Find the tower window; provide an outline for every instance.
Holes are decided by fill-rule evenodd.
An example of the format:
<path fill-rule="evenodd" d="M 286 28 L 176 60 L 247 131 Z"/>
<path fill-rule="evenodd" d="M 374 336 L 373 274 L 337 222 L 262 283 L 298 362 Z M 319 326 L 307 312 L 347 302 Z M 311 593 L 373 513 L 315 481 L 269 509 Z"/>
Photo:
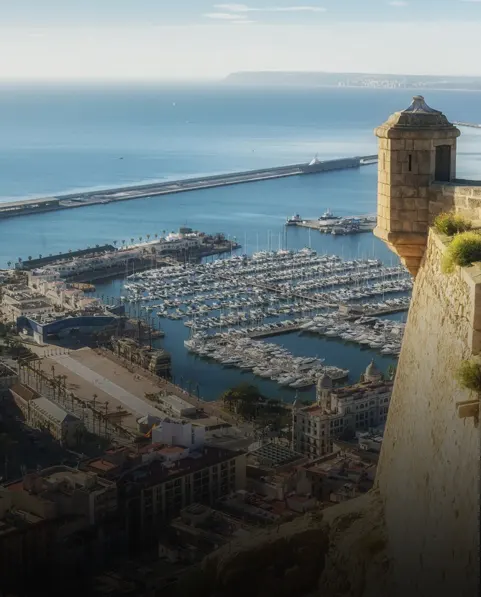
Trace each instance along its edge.
<path fill-rule="evenodd" d="M 412 170 L 412 154 L 409 154 L 408 159 L 408 169 L 410 173 Z"/>

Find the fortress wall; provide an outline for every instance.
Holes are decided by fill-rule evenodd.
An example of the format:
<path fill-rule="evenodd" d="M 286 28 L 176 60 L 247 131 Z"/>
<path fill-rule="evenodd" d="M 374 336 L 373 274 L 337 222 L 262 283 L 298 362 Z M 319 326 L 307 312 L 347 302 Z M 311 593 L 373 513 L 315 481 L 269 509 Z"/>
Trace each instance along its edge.
<path fill-rule="evenodd" d="M 470 596 L 476 594 L 479 548 L 480 432 L 473 418 L 459 419 L 456 403 L 474 399 L 470 392 L 461 388 L 454 377 L 461 361 L 479 352 L 479 337 L 476 328 L 480 327 L 481 313 L 480 296 L 481 268 L 458 268 L 451 276 L 441 273 L 441 260 L 445 248 L 441 238 L 431 231 L 426 252 L 417 276 L 391 402 L 378 472 L 377 485 L 384 504 L 386 531 L 389 538 L 388 557 L 395 559 L 394 574 L 398 589 L 395 595 L 443 595 Z"/>
<path fill-rule="evenodd" d="M 453 210 L 460 214 L 475 220 L 481 220 L 481 182 L 469 181 L 454 181 L 453 183 L 447 184 L 433 184 L 429 190 L 429 211 L 431 223 L 440 212 L 447 212 Z"/>

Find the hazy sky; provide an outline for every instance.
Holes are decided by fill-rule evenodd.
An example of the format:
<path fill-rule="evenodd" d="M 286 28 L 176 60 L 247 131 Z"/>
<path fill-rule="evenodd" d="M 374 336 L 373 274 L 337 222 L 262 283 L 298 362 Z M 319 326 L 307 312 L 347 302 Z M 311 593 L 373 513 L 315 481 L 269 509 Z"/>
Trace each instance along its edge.
<path fill-rule="evenodd" d="M 177 79 L 222 77 L 237 70 L 314 70 L 430 74 L 481 74 L 481 0 L 252 0 L 248 3 L 200 0 L 0 0 L 0 79 L 85 79 Z"/>

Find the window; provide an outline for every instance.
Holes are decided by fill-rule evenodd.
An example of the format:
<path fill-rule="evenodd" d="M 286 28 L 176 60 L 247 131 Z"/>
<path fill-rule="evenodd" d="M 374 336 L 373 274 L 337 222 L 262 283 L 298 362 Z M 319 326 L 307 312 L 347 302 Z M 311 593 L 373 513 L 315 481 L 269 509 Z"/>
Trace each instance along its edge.
<path fill-rule="evenodd" d="M 409 154 L 408 159 L 408 169 L 410 173 L 412 170 L 412 154 Z"/>
<path fill-rule="evenodd" d="M 448 145 L 441 145 L 436 147 L 435 166 L 435 180 L 442 182 L 449 182 L 451 179 L 451 147 Z"/>

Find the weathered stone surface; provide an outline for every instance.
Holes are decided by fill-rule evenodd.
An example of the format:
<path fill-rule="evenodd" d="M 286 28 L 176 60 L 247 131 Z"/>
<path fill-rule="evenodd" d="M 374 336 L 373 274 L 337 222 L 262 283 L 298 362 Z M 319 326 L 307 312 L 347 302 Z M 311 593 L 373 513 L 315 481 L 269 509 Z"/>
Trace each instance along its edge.
<path fill-rule="evenodd" d="M 478 567 L 474 564 L 479 552 L 479 506 L 480 432 L 473 419 L 458 419 L 456 403 L 470 399 L 471 393 L 461 388 L 456 380 L 456 371 L 462 359 L 472 356 L 473 327 L 471 295 L 468 285 L 459 272 L 446 277 L 441 271 L 443 245 L 431 235 L 423 263 L 417 276 L 393 393 L 382 451 L 377 483 L 381 496 L 385 500 L 388 543 L 387 556 L 396 562 L 393 572 L 397 590 L 389 595 L 450 595 L 469 596 L 477 594 Z"/>

